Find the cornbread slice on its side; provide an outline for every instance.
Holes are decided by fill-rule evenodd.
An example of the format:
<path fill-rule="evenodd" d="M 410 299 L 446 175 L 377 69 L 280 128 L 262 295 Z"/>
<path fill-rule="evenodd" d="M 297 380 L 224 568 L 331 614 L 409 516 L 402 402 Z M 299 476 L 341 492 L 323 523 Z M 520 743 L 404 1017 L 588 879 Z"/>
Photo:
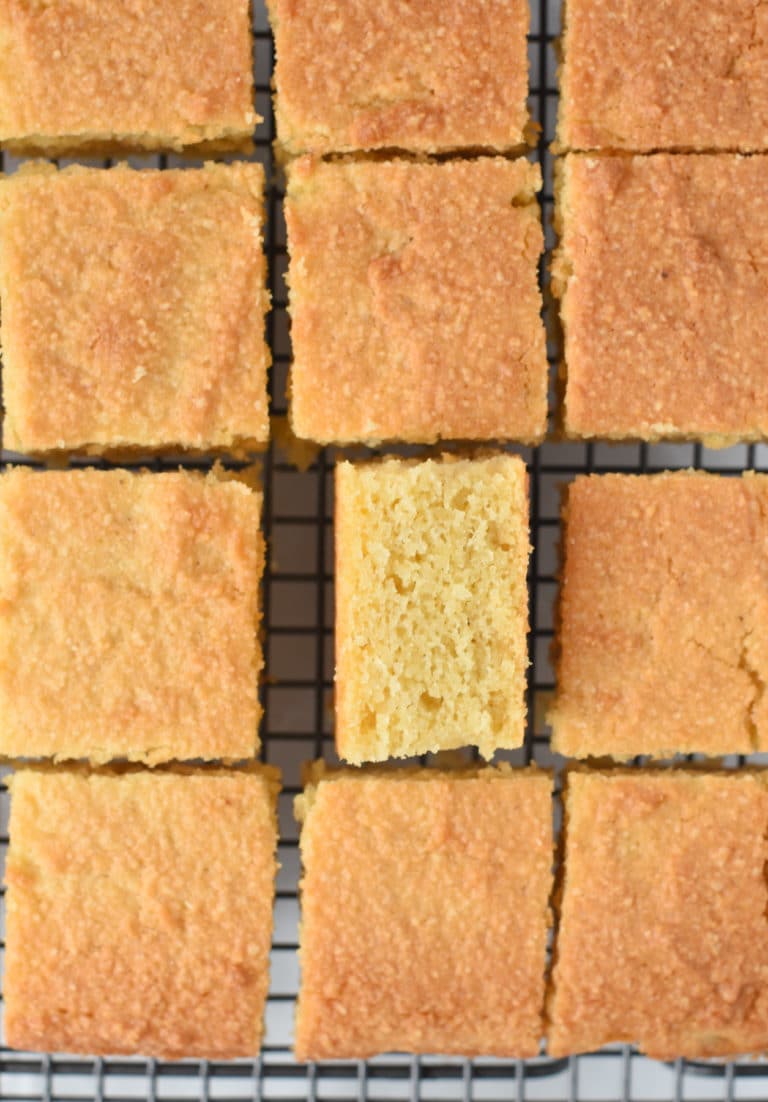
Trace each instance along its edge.
<path fill-rule="evenodd" d="M 264 172 L 259 164 L 208 165 L 202 171 L 133 171 L 124 166 L 107 171 L 74 167 L 59 173 L 47 164 L 0 179 L 0 293 L 6 447 L 25 452 L 85 449 L 95 452 L 118 447 L 230 449 L 266 442 L 269 432 L 266 378 L 269 357 L 264 338 L 264 316 L 268 307 L 262 242 Z"/>
<path fill-rule="evenodd" d="M 330 0 L 319 10 L 314 0 L 267 0 L 276 45 L 275 102 L 278 141 L 286 155 L 394 148 L 431 153 L 468 148 L 506 150 L 522 145 L 526 137 L 528 81 L 527 35 L 530 17 L 528 0 L 457 0 L 449 4 L 436 0 L 404 5 L 400 0 Z"/>
<path fill-rule="evenodd" d="M 500 453 L 486 458 L 413 461 L 393 459 L 369 464 L 338 463 L 336 470 L 336 746 L 341 757 L 351 762 L 376 761 L 474 744 L 486 758 L 497 749 L 520 745 L 524 737 L 528 615 L 526 577 L 529 550 L 527 474 L 521 459 Z"/>
<path fill-rule="evenodd" d="M 25 0 L 0 0 L 0 145 L 15 152 L 57 156 L 68 151 L 105 152 L 118 148 L 144 150 L 182 150 L 197 147 L 220 151 L 252 149 L 252 133 L 259 118 L 253 106 L 252 42 L 249 0 L 78 0 L 58 0 L 52 3 L 30 3 Z"/>
<path fill-rule="evenodd" d="M 259 1052 L 268 982 L 277 841 L 276 804 L 280 772 L 267 766 L 248 771 L 128 772 L 91 774 L 66 770 L 21 770 L 11 781 L 10 847 L 7 864 L 7 939 L 4 985 L 6 1043 L 15 1048 L 95 1054 L 131 1053 L 175 1059 L 185 1057 L 254 1057 Z"/>
<path fill-rule="evenodd" d="M 768 538 L 768 477 L 750 474 L 738 479 L 690 472 L 648 476 L 607 475 L 576 478 L 569 488 L 565 505 L 565 555 L 559 615 L 557 695 L 549 719 L 553 729 L 553 748 L 564 754 L 577 757 L 609 755 L 616 758 L 696 752 L 716 755 L 768 749 Z"/>
<path fill-rule="evenodd" d="M 768 1045 L 768 968 L 765 865 L 768 860 L 768 793 L 764 776 L 754 774 L 632 771 L 570 773 L 565 788 L 565 870 L 549 1006 L 548 1051 L 552 1057 L 596 1049 L 610 1042 L 634 1043 L 654 1058 L 727 1056 L 764 1051 Z"/>
<path fill-rule="evenodd" d="M 536 1056 L 543 1031 L 544 978 L 552 863 L 551 776 L 532 770 L 513 771 L 509 766 L 452 772 L 433 770 L 349 770 L 327 774 L 317 765 L 302 796 L 296 799 L 304 873 L 301 885 L 302 918 L 300 951 L 302 979 L 296 1018 L 296 1052 L 298 1059 L 363 1057 L 387 1050 L 516 1056 Z"/>
<path fill-rule="evenodd" d="M 263 661 L 257 633 L 260 616 L 259 586 L 263 567 L 263 539 L 259 528 L 262 496 L 238 481 L 190 473 L 134 474 L 127 471 L 35 471 L 16 467 L 0 476 L 0 755 L 105 760 L 122 757 L 151 763 L 176 759 L 237 759 L 253 757 L 258 745 L 258 677 Z"/>
<path fill-rule="evenodd" d="M 763 305 L 768 294 L 768 158 L 725 156 L 588 157 L 572 155 L 560 163 L 556 192 L 560 244 L 553 263 L 553 290 L 561 299 L 566 364 L 565 431 L 571 437 L 699 439 L 714 446 L 768 437 L 768 323 Z"/>
<path fill-rule="evenodd" d="M 324 443 L 393 440 L 430 443 L 440 438 L 541 440 L 546 430 L 548 373 L 537 266 L 543 243 L 536 192 L 541 186 L 540 169 L 526 161 L 495 158 L 427 164 L 409 161 L 321 163 L 304 157 L 289 168 L 286 213 L 290 257 L 289 278 L 293 354 L 291 419 L 296 435 Z"/>

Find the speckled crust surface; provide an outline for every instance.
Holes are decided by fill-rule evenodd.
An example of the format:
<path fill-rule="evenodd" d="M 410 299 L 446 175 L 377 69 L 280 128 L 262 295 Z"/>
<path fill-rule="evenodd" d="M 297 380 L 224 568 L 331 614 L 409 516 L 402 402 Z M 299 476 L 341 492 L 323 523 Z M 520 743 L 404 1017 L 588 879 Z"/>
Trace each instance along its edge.
<path fill-rule="evenodd" d="M 319 5 L 312 0 L 267 0 L 276 42 L 276 116 L 278 141 L 287 155 L 393 148 L 425 152 L 482 147 L 505 151 L 523 144 L 527 122 L 528 66 L 526 37 L 530 18 L 527 0 L 422 0 L 417 4 L 403 4 L 397 0 L 335 0 Z"/>
<path fill-rule="evenodd" d="M 258 1055 L 268 982 L 277 835 L 275 808 L 280 772 L 262 767 L 257 772 L 218 771 L 183 774 L 137 772 L 120 775 L 23 770 L 12 777 L 11 841 L 7 864 L 7 943 L 4 980 L 5 1042 L 15 1048 L 95 1054 L 136 1053 L 174 1059 L 189 1056 L 225 1059 Z"/>
<path fill-rule="evenodd" d="M 557 138 L 560 148 L 641 151 L 666 149 L 766 151 L 768 144 L 768 11 L 763 0 L 617 0 L 601 4 L 591 0 L 566 0 L 563 43 L 564 63 L 560 70 L 561 90 Z"/>
<path fill-rule="evenodd" d="M 543 243 L 536 193 L 542 183 L 538 165 L 498 158 L 431 164 L 402 161 L 323 164 L 304 157 L 290 166 L 286 215 L 290 256 L 289 279 L 293 353 L 291 417 L 296 435 L 325 443 L 392 440 L 432 442 L 439 438 L 541 440 L 547 425 L 547 359 L 536 270 Z"/>
<path fill-rule="evenodd" d="M 297 802 L 303 861 L 301 955 L 302 982 L 295 1024 L 297 1059 L 361 1057 L 389 1050 L 420 1052 L 534 1056 L 543 1031 L 544 969 L 552 859 L 551 776 L 503 767 L 452 774 L 435 770 L 347 771 L 324 778 L 320 770 Z"/>
<path fill-rule="evenodd" d="M 524 737 L 528 615 L 526 576 L 529 549 L 527 473 L 517 456 L 495 455 L 486 458 L 413 462 L 395 459 L 367 464 L 337 463 L 335 484 L 336 624 L 335 738 L 339 757 L 356 764 L 476 744 L 486 759 L 497 749 L 520 746 Z"/>
<path fill-rule="evenodd" d="M 664 773 L 601 774 L 596 772 L 570 774 L 567 780 L 565 878 L 555 956 L 554 991 L 549 1006 L 548 1052 L 556 1057 L 619 1042 L 635 1043 L 650 1056 L 662 1059 L 734 1055 L 764 1051 L 768 1045 L 768 955 L 765 950 L 767 893 L 764 870 L 768 854 L 768 794 L 764 777 L 745 774 Z"/>
<path fill-rule="evenodd" d="M 552 748 L 574 757 L 609 755 L 624 760 L 640 754 L 667 757 L 679 752 L 699 752 L 715 755 L 768 749 L 768 635 L 768 479 L 758 474 L 732 479 L 714 475 L 683 472 L 653 476 L 606 475 L 577 478 L 569 488 L 565 509 L 565 560 L 560 612 L 557 696 L 549 718 L 553 727 Z"/>
<path fill-rule="evenodd" d="M 243 442 L 265 442 L 269 434 L 266 379 L 269 354 L 264 341 L 264 315 L 268 307 L 262 242 L 264 173 L 258 164 L 209 165 L 198 171 L 137 172 L 124 167 L 109 170 L 70 168 L 58 173 L 50 166 L 37 166 L 0 180 L 0 289 L 5 405 L 4 446 L 21 451 L 62 449 L 99 451 L 122 446 L 231 449 Z"/>
<path fill-rule="evenodd" d="M 263 567 L 263 542 L 260 530 L 261 495 L 239 482 L 187 473 L 133 474 L 127 471 L 36 471 L 17 467 L 0 476 L 0 755 L 107 759 L 119 757 L 154 762 L 175 759 L 252 758 L 258 744 L 258 676 L 263 661 L 256 633 L 260 616 L 259 584 Z"/>
<path fill-rule="evenodd" d="M 121 144 L 131 148 L 178 150 L 202 143 L 214 143 L 221 149 L 248 149 L 258 117 L 254 111 L 249 0 L 67 0 L 33 4 L 26 0 L 0 0 L 0 143 L 17 151 L 35 151 L 52 155 L 82 147 Z"/>
<path fill-rule="evenodd" d="M 763 305 L 768 295 L 768 267 L 764 258 L 768 232 L 768 158 L 762 157 L 660 155 L 646 158 L 569 156 L 561 166 L 557 192 L 557 220 L 562 239 L 553 263 L 553 290 L 562 297 L 566 368 L 565 429 L 569 436 L 615 438 L 692 438 L 717 445 L 768 436 L 768 332 Z"/>

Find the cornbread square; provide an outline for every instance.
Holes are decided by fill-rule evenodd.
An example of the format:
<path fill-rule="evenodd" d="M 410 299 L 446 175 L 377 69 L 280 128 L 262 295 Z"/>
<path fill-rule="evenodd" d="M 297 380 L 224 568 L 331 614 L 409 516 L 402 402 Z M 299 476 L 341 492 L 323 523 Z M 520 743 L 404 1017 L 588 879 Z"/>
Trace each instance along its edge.
<path fill-rule="evenodd" d="M 179 446 L 202 450 L 232 450 L 267 442 L 269 429 L 266 379 L 269 355 L 264 338 L 264 316 L 268 307 L 262 242 L 264 173 L 260 165 L 239 163 L 186 171 L 135 171 L 123 166 L 108 171 L 75 167 L 59 172 L 47 165 L 0 179 L 0 274 L 6 447 L 25 452 L 59 449 L 100 451 L 133 446 L 157 449 Z"/>
<path fill-rule="evenodd" d="M 6 1043 L 15 1048 L 95 1054 L 134 1053 L 175 1059 L 190 1056 L 224 1059 L 258 1054 L 268 985 L 277 835 L 275 807 L 279 785 L 279 771 L 263 767 L 249 771 L 89 773 L 65 770 L 21 770 L 11 780 L 10 846 L 7 863 L 7 939 L 4 985 Z"/>
<path fill-rule="evenodd" d="M 564 12 L 557 140 L 560 148 L 647 151 L 662 149 L 712 151 L 716 150 L 765 151 L 768 147 L 768 12 L 759 0 L 633 0 L 614 0 L 609 4 L 585 0 L 568 0 Z"/>
<path fill-rule="evenodd" d="M 650 476 L 605 475 L 578 478 L 570 485 L 564 509 L 565 551 L 559 618 L 557 695 L 550 716 L 555 750 L 574 757 L 609 755 L 622 760 L 641 754 L 663 757 L 692 752 L 716 755 L 768 749 L 768 633 L 768 570 L 768 477 L 750 474 L 737 479 L 688 471 Z"/>
<path fill-rule="evenodd" d="M 241 482 L 192 473 L 136 474 L 123 470 L 36 471 L 15 467 L 0 476 L 0 755 L 105 761 L 119 757 L 152 763 L 176 759 L 252 759 L 258 746 L 258 678 L 263 662 L 257 634 L 260 617 L 259 585 L 263 568 L 263 539 L 259 528 L 262 497 Z"/>
<path fill-rule="evenodd" d="M 253 108 L 252 45 L 249 0 L 67 0 L 31 3 L 27 0 L 0 0 L 0 144 L 15 152 L 56 156 L 68 151 L 108 151 L 115 148 L 181 151 L 195 146 L 221 151 L 250 149 L 252 133 L 259 118 Z"/>
<path fill-rule="evenodd" d="M 544 974 L 553 857 L 551 779 L 546 773 L 503 766 L 450 773 L 436 770 L 348 770 L 326 775 L 321 766 L 315 768 L 303 795 L 297 798 L 304 876 L 301 885 L 302 916 L 300 953 L 302 978 L 297 1010 L 295 1047 L 298 1059 L 362 1057 L 388 1050 L 472 1054 L 535 1056 L 543 1033 Z"/>
<path fill-rule="evenodd" d="M 295 435 L 324 443 L 393 440 L 434 443 L 438 438 L 542 440 L 546 429 L 548 366 L 536 267 L 544 244 L 535 192 L 542 186 L 539 166 L 498 158 L 430 163 L 407 161 L 322 163 L 303 157 L 289 168 L 286 213 L 290 257 L 289 278 L 293 353 L 291 418 Z"/>
<path fill-rule="evenodd" d="M 528 615 L 526 577 L 528 558 L 528 482 L 524 463 L 516 456 L 497 454 L 485 458 L 414 461 L 393 459 L 367 464 L 339 463 L 336 468 L 336 636 L 335 731 L 338 754 L 349 762 L 377 761 L 475 744 L 486 759 L 497 749 L 519 746 L 524 738 Z"/>
<path fill-rule="evenodd" d="M 527 128 L 528 64 L 526 37 L 530 18 L 528 0 L 461 0 L 448 4 L 435 0 L 406 5 L 397 0 L 331 0 L 319 9 L 313 0 L 267 0 L 276 43 L 275 104 L 278 143 L 286 155 L 394 148 L 431 153 L 468 148 L 510 149 L 524 143 Z"/>
<path fill-rule="evenodd" d="M 556 193 L 561 242 L 553 265 L 553 289 L 561 298 L 566 360 L 565 431 L 572 437 L 700 439 L 714 446 L 768 436 L 768 324 L 763 306 L 768 290 L 768 267 L 761 259 L 768 243 L 768 157 L 657 155 L 643 158 L 573 156 L 562 161 Z"/>
<path fill-rule="evenodd" d="M 762 1051 L 768 1046 L 768 954 L 765 948 L 767 892 L 764 870 L 768 856 L 768 793 L 763 775 L 636 771 L 569 773 L 565 793 L 565 870 L 549 1006 L 548 1052 L 552 1057 L 593 1050 L 607 1043 L 630 1042 L 655 1058 L 727 1056 Z"/>

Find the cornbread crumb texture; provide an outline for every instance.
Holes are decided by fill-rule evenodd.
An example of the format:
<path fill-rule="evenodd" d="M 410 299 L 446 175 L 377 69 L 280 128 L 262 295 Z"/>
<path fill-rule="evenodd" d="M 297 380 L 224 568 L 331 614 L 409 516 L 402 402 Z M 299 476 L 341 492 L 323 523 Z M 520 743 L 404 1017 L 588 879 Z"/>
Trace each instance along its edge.
<path fill-rule="evenodd" d="M 652 439 L 670 437 L 697 438 L 720 444 L 740 439 L 759 439 L 768 435 L 768 374 L 765 351 L 768 335 L 763 304 L 768 294 L 768 160 L 764 157 L 658 155 L 645 158 L 569 156 L 561 166 L 557 194 L 561 242 L 553 264 L 554 291 L 561 296 L 567 372 L 565 427 L 569 436 Z"/>
<path fill-rule="evenodd" d="M 655 1058 L 724 1056 L 763 1051 L 768 1043 L 768 954 L 765 949 L 767 894 L 764 869 L 768 855 L 768 794 L 764 778 L 748 774 L 633 773 L 629 774 L 572 773 L 567 781 L 565 876 L 549 1013 L 548 1050 L 551 1056 L 594 1050 L 607 1043 L 632 1042 Z"/>
<path fill-rule="evenodd" d="M 61 0 L 51 3 L 31 3 L 27 0 L 0 0 L 0 142 L 22 149 L 32 148 L 51 155 L 86 145 L 117 143 L 136 148 L 175 149 L 210 141 L 234 150 L 248 144 L 258 118 L 254 110 L 249 0 Z"/>
<path fill-rule="evenodd" d="M 486 758 L 498 748 L 519 746 L 524 736 L 526 667 L 528 526 L 527 474 L 520 458 L 498 454 L 486 458 L 414 462 L 395 460 L 359 465 L 341 463 L 336 466 L 336 743 L 340 756 L 350 762 L 376 761 L 475 744 Z"/>
<path fill-rule="evenodd" d="M 567 0 L 557 141 L 563 148 L 647 151 L 658 149 L 739 150 L 768 150 L 768 12 L 762 0 L 680 0 L 672 5 L 665 0 L 614 0 L 608 5 L 589 0 Z"/>
<path fill-rule="evenodd" d="M 558 691 L 551 715 L 554 749 L 575 757 L 610 755 L 623 760 L 642 753 L 665 757 L 682 751 L 715 755 L 768 749 L 768 554 L 768 479 L 758 474 L 735 479 L 713 475 L 682 472 L 653 476 L 608 475 L 577 478 L 568 491 L 565 513 L 565 559 L 560 608 Z"/>
<path fill-rule="evenodd" d="M 241 163 L 187 171 L 133 171 L 123 166 L 108 171 L 75 167 L 59 172 L 42 165 L 0 180 L 0 274 L 6 446 L 22 451 L 120 446 L 225 448 L 241 441 L 265 442 L 269 434 L 266 379 L 269 357 L 264 338 L 264 315 L 268 306 L 262 243 L 264 173 L 261 166 Z"/>
<path fill-rule="evenodd" d="M 7 943 L 4 984 L 6 1042 L 14 1048 L 96 1054 L 137 1053 L 174 1059 L 189 1056 L 224 1059 L 258 1054 L 268 981 L 277 834 L 275 804 L 280 779 L 277 769 L 261 769 L 256 772 L 90 774 L 65 771 L 20 771 L 13 779 L 8 863 Z"/>
<path fill-rule="evenodd" d="M 428 443 L 440 438 L 541 440 L 547 425 L 547 359 L 536 270 L 543 243 L 536 193 L 542 183 L 538 165 L 496 158 L 429 164 L 405 161 L 321 163 L 303 157 L 290 167 L 286 214 L 291 261 L 289 272 L 293 354 L 291 418 L 296 435 L 326 443 L 393 439 Z"/>
<path fill-rule="evenodd" d="M 528 66 L 526 37 L 529 23 L 528 0 L 458 0 L 449 4 L 436 0 L 404 5 L 397 0 L 337 0 L 319 6 L 311 0 L 268 0 L 276 47 L 276 113 L 278 140 L 288 154 L 394 148 L 429 152 L 482 147 L 504 150 L 523 144 L 527 122 Z"/>
<path fill-rule="evenodd" d="M 389 1050 L 420 1052 L 536 1056 L 543 1030 L 544 975 L 552 866 L 551 779 L 547 774 L 506 769 L 452 775 L 433 770 L 378 773 L 345 771 L 308 788 L 296 807 L 304 823 L 300 842 L 303 861 L 301 955 L 302 980 L 296 1020 L 296 1052 L 298 1059 L 362 1057 Z"/>
<path fill-rule="evenodd" d="M 103 759 L 121 757 L 152 762 L 174 759 L 252 758 L 258 745 L 259 704 L 256 686 L 263 659 L 257 637 L 264 547 L 260 530 L 261 495 L 239 482 L 186 473 L 135 474 L 125 471 L 34 471 L 17 467 L 0 476 L 0 755 Z"/>

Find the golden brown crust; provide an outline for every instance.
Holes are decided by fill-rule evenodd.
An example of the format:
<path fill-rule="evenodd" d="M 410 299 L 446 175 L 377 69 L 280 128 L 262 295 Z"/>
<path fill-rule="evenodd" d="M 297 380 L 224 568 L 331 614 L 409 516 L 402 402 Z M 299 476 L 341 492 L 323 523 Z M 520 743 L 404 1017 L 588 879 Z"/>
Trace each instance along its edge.
<path fill-rule="evenodd" d="M 263 659 L 256 634 L 260 615 L 259 585 L 264 562 L 260 528 L 261 496 L 240 482 L 185 473 L 135 474 L 125 471 L 38 471 L 16 468 L 0 476 L 0 755 L 87 758 L 98 762 L 121 756 L 151 763 L 174 759 L 235 759 L 252 757 L 257 747 L 260 710 L 256 686 Z"/>
<path fill-rule="evenodd" d="M 470 147 L 506 150 L 523 145 L 527 123 L 528 66 L 526 36 L 529 23 L 528 0 L 456 0 L 448 4 L 435 0 L 406 5 L 393 0 L 328 0 L 319 9 L 313 0 L 268 0 L 276 47 L 276 113 L 278 140 L 287 154 L 398 148 L 428 153 Z"/>
<path fill-rule="evenodd" d="M 89 0 L 58 0 L 54 3 L 30 3 L 26 0 L 0 0 L 0 144 L 50 155 L 101 144 L 141 149 L 175 149 L 215 142 L 222 150 L 248 147 L 258 117 L 254 111 L 249 0 Z"/>
<path fill-rule="evenodd" d="M 289 275 L 294 363 L 291 378 L 293 428 L 298 436 L 326 443 L 392 440 L 432 442 L 440 438 L 541 440 L 546 430 L 548 375 L 537 266 L 543 243 L 536 193 L 542 183 L 538 165 L 498 158 L 431 164 L 408 161 L 320 163 L 304 157 L 289 168 L 286 216 L 291 261 Z"/>
<path fill-rule="evenodd" d="M 434 771 L 345 771 L 316 782 L 298 802 L 303 864 L 301 953 L 302 981 L 296 1021 L 296 1052 L 298 1059 L 362 1057 L 386 1050 L 526 1056 L 537 1055 L 542 1031 L 545 953 L 552 857 L 551 776 L 501 767 L 464 775 Z"/>
<path fill-rule="evenodd" d="M 553 730 L 553 749 L 575 757 L 608 755 L 624 760 L 640 754 L 668 757 L 676 753 L 700 752 L 713 755 L 768 749 L 768 640 L 763 626 L 768 622 L 768 478 L 754 474 L 735 479 L 701 473 L 680 472 L 655 476 L 608 475 L 577 478 L 569 488 L 565 510 L 565 564 L 561 598 L 557 697 L 549 717 Z"/>
<path fill-rule="evenodd" d="M 163 772 L 89 775 L 83 772 L 22 770 L 12 778 L 10 845 L 7 863 L 7 942 L 4 983 L 6 1043 L 16 1048 L 96 1054 L 137 1053 L 174 1059 L 189 1056 L 219 1059 L 256 1056 L 260 1046 L 264 1005 L 268 987 L 277 832 L 275 805 L 280 780 L 277 769 L 246 772 L 218 770 L 181 775 Z"/>
<path fill-rule="evenodd" d="M 16 451 L 87 450 L 92 453 L 118 447 L 228 449 L 244 441 L 264 443 L 269 435 L 266 380 L 269 355 L 264 339 L 264 315 L 268 307 L 262 242 L 264 173 L 259 164 L 208 165 L 202 170 L 136 172 L 124 166 L 105 171 L 74 167 L 58 173 L 46 165 L 0 179 L 0 281 L 5 408 L 4 445 Z"/>

